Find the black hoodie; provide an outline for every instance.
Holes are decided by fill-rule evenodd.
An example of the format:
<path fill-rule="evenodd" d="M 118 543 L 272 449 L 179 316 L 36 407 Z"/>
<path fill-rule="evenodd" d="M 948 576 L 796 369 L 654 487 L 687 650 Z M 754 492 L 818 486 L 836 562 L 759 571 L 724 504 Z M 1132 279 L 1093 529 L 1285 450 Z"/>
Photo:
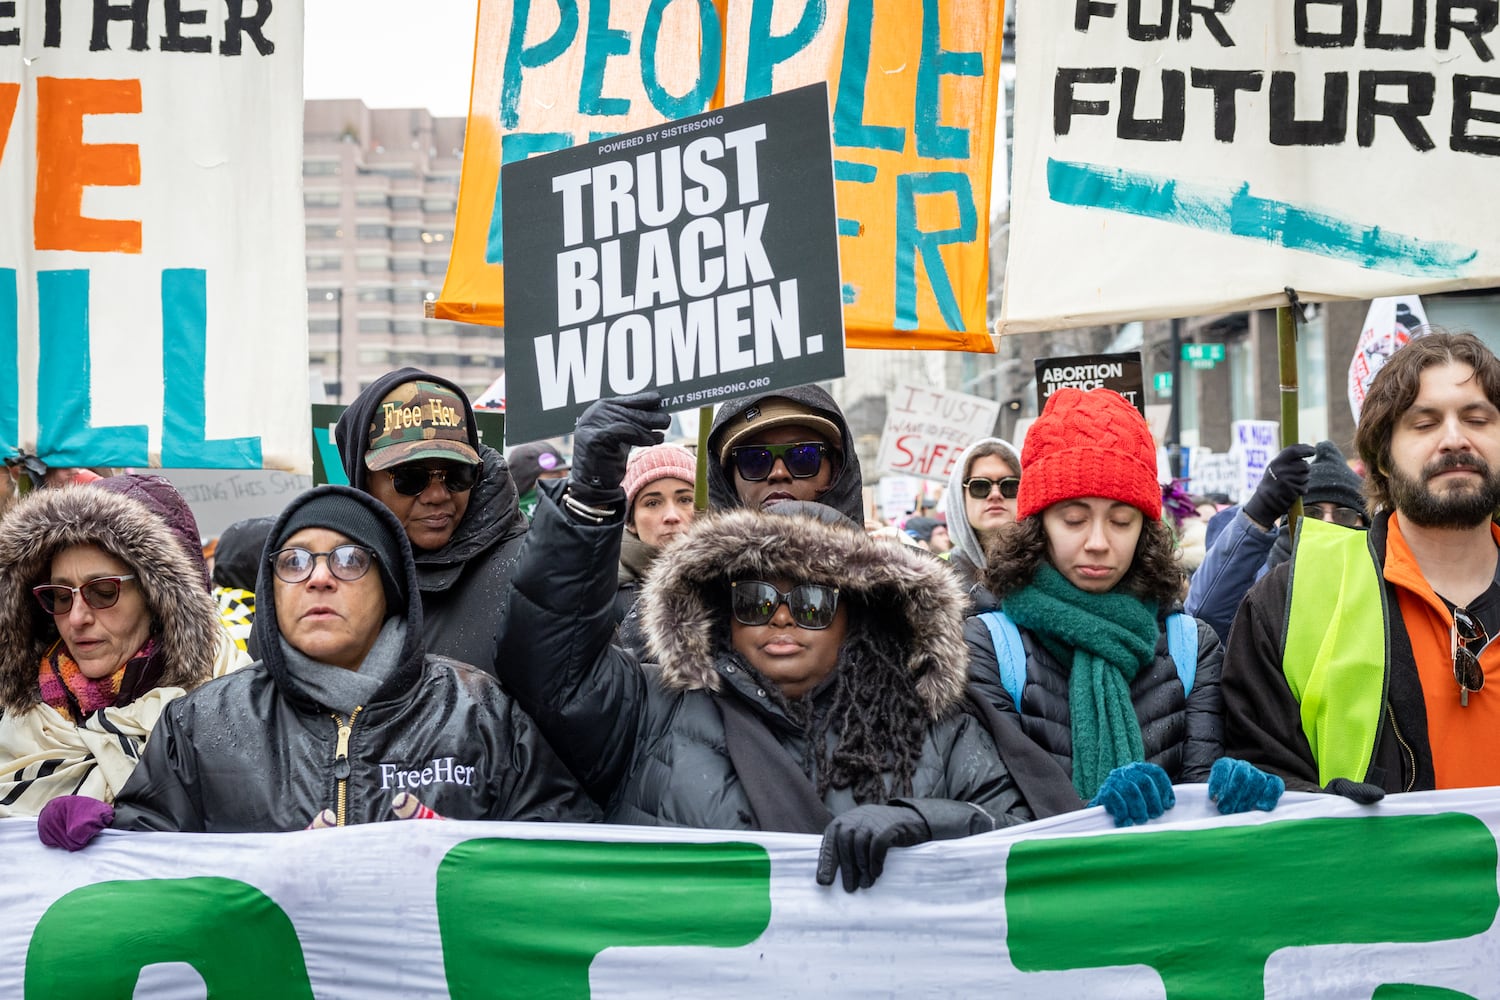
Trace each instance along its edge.
<path fill-rule="evenodd" d="M 449 543 L 436 550 L 413 549 L 424 614 L 424 636 L 428 650 L 492 672 L 506 599 L 505 593 L 528 526 L 519 509 L 517 490 L 503 456 L 493 448 L 480 444 L 469 398 L 454 382 L 409 366 L 386 374 L 367 387 L 346 410 L 336 425 L 335 438 L 349 483 L 356 489 L 369 493 L 364 458 L 369 446 L 369 429 L 381 400 L 398 385 L 415 380 L 431 381 L 452 389 L 463 402 L 471 446 L 479 453 L 484 470 L 472 490 L 467 509 Z"/>
<path fill-rule="evenodd" d="M 780 397 L 795 401 L 819 412 L 833 422 L 840 429 L 841 441 L 831 442 L 840 452 L 841 466 L 830 488 L 819 498 L 819 502 L 832 507 L 861 526 L 865 523 L 861 473 L 848 425 L 838 405 L 828 393 L 817 385 L 804 385 L 762 394 L 758 396 L 723 404 L 716 415 L 709 436 L 709 454 L 712 458 L 708 472 L 709 500 L 711 508 L 726 509 L 743 506 L 730 475 L 717 458 L 725 427 L 732 419 L 768 397 Z"/>
<path fill-rule="evenodd" d="M 422 608 L 408 544 L 400 545 L 408 601 L 402 645 L 397 660 L 366 702 L 348 716 L 329 710 L 284 660 L 268 560 L 262 559 L 255 633 L 265 658 L 173 702 L 159 720 L 144 756 L 116 800 L 116 829 L 209 832 L 271 832 L 303 829 L 322 809 L 334 809 L 339 825 L 390 820 L 393 796 L 404 790 L 447 818 L 590 822 L 599 813 L 559 762 L 532 722 L 487 674 L 423 650 Z M 274 540 L 292 513 L 321 492 L 343 491 L 369 507 L 398 538 L 405 538 L 393 515 L 373 497 L 338 486 L 326 486 L 293 499 L 269 534 Z M 346 744 L 341 752 L 340 730 L 347 725 Z"/>

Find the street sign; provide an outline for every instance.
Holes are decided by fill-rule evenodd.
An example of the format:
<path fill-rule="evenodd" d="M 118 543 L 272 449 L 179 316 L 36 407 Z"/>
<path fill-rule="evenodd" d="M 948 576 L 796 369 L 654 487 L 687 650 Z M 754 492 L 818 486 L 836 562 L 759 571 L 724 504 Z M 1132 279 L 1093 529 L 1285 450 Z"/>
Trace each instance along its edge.
<path fill-rule="evenodd" d="M 1173 391 L 1172 376 L 1172 372 L 1161 372 L 1153 375 L 1153 389 L 1158 396 L 1165 398 L 1171 398 Z"/>
<path fill-rule="evenodd" d="M 1206 362 L 1205 368 L 1225 359 L 1225 345 L 1221 343 L 1183 343 L 1181 347 L 1181 360 L 1189 362 Z"/>

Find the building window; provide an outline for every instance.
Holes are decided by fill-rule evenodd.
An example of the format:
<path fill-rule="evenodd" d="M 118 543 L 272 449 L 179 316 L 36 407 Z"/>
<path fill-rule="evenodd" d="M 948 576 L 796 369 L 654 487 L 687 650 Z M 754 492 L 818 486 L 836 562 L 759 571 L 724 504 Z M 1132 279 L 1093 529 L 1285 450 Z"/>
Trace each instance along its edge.
<path fill-rule="evenodd" d="M 395 257 L 391 263 L 391 270 L 398 273 L 417 273 L 422 271 L 422 262 L 420 258 L 406 257 Z"/>
<path fill-rule="evenodd" d="M 343 236 L 340 226 L 327 224 L 308 224 L 306 228 L 306 237 L 309 241 L 316 240 L 335 240 Z"/>
<path fill-rule="evenodd" d="M 421 227 L 415 226 L 397 226 L 392 228 L 392 238 L 397 242 L 417 242 L 421 240 L 423 233 Z"/>
<path fill-rule="evenodd" d="M 421 198 L 411 195 L 391 195 L 389 199 L 390 208 L 394 211 L 415 211 L 419 209 L 421 205 Z"/>
<path fill-rule="evenodd" d="M 359 207 L 369 208 L 376 207 L 387 208 L 388 200 L 386 193 L 382 191 L 370 191 L 362 190 L 355 193 L 355 204 Z"/>
<path fill-rule="evenodd" d="M 338 255 L 307 255 L 307 271 L 333 271 L 340 270 L 342 266 L 342 257 Z"/>
<path fill-rule="evenodd" d="M 339 318 L 313 318 L 308 321 L 308 330 L 309 334 L 336 333 L 340 332 L 341 324 Z"/>
<path fill-rule="evenodd" d="M 393 294 L 392 288 L 383 288 L 361 287 L 357 293 L 358 302 L 391 302 Z"/>
<path fill-rule="evenodd" d="M 309 208 L 330 207 L 338 207 L 341 203 L 341 193 L 336 190 L 333 191 L 304 191 L 304 205 Z"/>
<path fill-rule="evenodd" d="M 392 324 L 389 319 L 380 318 L 360 317 L 358 321 L 358 332 L 362 334 L 391 333 Z"/>
<path fill-rule="evenodd" d="M 415 288 L 408 287 L 395 289 L 393 295 L 393 301 L 400 304 L 404 304 L 417 303 L 426 301 L 424 290 L 420 288 Z"/>
<path fill-rule="evenodd" d="M 358 254 L 355 259 L 357 268 L 362 271 L 385 271 L 390 269 L 390 258 L 383 254 Z"/>
<path fill-rule="evenodd" d="M 316 159 L 308 159 L 303 162 L 303 176 L 333 176 L 341 173 L 338 160 Z"/>

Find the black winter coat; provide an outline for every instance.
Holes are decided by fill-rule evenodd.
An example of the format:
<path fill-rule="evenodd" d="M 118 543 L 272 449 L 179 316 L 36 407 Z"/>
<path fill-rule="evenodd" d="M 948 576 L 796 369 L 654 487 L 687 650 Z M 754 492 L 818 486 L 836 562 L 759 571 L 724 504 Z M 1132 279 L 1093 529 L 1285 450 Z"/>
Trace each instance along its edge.
<path fill-rule="evenodd" d="M 428 651 L 491 671 L 494 662 L 505 604 L 504 595 L 528 525 L 519 508 L 516 487 L 503 456 L 494 449 L 479 442 L 469 399 L 454 382 L 414 368 L 403 368 L 389 373 L 368 386 L 342 415 L 336 427 L 336 439 L 349 485 L 368 493 L 368 470 L 364 464 L 371 422 L 381 400 L 396 386 L 419 379 L 447 385 L 463 400 L 471 444 L 480 455 L 483 473 L 471 491 L 468 506 L 451 540 L 439 550 L 414 550 L 424 615 L 424 635 Z"/>
<path fill-rule="evenodd" d="M 838 584 L 900 617 L 908 655 L 929 720 L 910 794 L 899 799 L 922 813 L 937 838 L 957 837 L 1030 818 L 981 721 L 964 712 L 963 651 L 958 641 L 960 594 L 948 570 L 931 559 L 869 540 L 859 531 L 802 518 L 739 510 L 702 519 L 659 558 L 639 606 L 648 644 L 659 662 L 642 665 L 627 650 L 609 644 L 619 529 L 579 525 L 565 515 L 545 486 L 516 576 L 499 669 L 501 679 L 539 723 L 570 769 L 604 807 L 609 822 L 728 829 L 759 829 L 748 797 L 728 753 L 721 703 L 734 698 L 767 728 L 794 761 L 803 761 L 807 733 L 759 676 L 714 651 L 716 632 L 729 616 L 720 590 L 728 577 L 792 578 Z M 848 790 L 830 789 L 823 803 L 835 815 L 857 804 Z"/>
<path fill-rule="evenodd" d="M 397 661 L 368 702 L 348 718 L 328 710 L 302 685 L 285 662 L 274 600 L 261 601 L 254 628 L 265 658 L 173 702 L 159 718 L 146 753 L 115 801 L 115 828 L 217 832 L 272 832 L 304 829 L 323 808 L 334 809 L 340 824 L 391 820 L 390 804 L 397 792 L 408 791 L 440 814 L 453 819 L 595 821 L 599 815 L 529 720 L 488 675 L 474 668 L 424 652 L 415 569 L 400 525 L 377 499 L 344 487 L 322 487 L 352 496 L 374 512 L 400 541 L 408 598 L 404 639 Z M 305 502 L 300 497 L 284 510 L 270 536 Z M 268 568 L 263 568 L 259 585 L 265 594 L 275 593 Z M 348 724 L 346 759 L 339 756 L 339 730 Z"/>
<path fill-rule="evenodd" d="M 1152 663 L 1138 673 L 1130 686 L 1133 705 L 1141 728 L 1146 760 L 1162 767 L 1174 783 L 1205 782 L 1213 763 L 1223 752 L 1223 714 L 1220 682 L 1223 654 L 1217 635 L 1204 622 L 1198 622 L 1198 665 L 1191 693 L 1186 697 L 1170 652 L 1163 623 Z M 1035 781 L 1059 782 L 1072 780 L 1072 740 L 1068 691 L 1071 666 L 1060 664 L 1026 629 L 1020 629 L 1028 670 L 1018 717 L 1022 733 L 1056 762 L 1058 769 L 1026 773 L 1015 759 L 1006 759 L 1023 792 Z M 1015 705 L 1000 680 L 997 656 L 988 626 L 977 616 L 968 618 L 963 630 L 970 654 L 969 680 L 975 694 L 1011 717 L 1017 717 Z"/>

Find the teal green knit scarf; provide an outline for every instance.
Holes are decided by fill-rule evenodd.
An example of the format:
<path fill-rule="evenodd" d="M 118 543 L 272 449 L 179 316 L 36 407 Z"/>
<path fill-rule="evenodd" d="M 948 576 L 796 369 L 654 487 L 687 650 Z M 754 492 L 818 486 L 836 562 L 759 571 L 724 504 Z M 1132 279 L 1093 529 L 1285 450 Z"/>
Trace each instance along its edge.
<path fill-rule="evenodd" d="M 1091 800 L 1110 771 L 1116 766 L 1145 759 L 1142 736 L 1128 687 L 1141 668 L 1152 661 L 1158 640 L 1157 605 L 1125 593 L 1090 594 L 1072 585 L 1053 566 L 1044 562 L 1029 585 L 1005 597 L 1002 610 L 1019 626 L 1028 630 L 1061 665 L 1071 665 L 1069 689 L 1073 759 L 1072 774 L 1074 787 L 1085 802 Z"/>

